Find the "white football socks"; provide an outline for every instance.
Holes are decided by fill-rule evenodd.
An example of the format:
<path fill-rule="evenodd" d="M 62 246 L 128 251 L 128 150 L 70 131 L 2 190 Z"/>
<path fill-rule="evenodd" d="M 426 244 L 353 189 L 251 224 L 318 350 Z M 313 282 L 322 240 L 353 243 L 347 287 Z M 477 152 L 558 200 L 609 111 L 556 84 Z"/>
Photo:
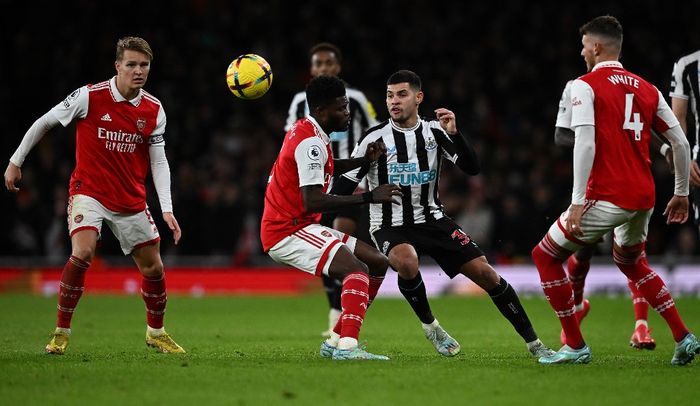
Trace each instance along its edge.
<path fill-rule="evenodd" d="M 429 324 L 421 323 L 423 329 L 426 334 L 434 330 L 440 325 L 437 319 L 433 319 L 435 320 L 433 322 Z"/>
<path fill-rule="evenodd" d="M 338 347 L 338 344 L 341 336 L 333 331 L 331 331 L 330 336 L 330 337 L 326 339 L 326 343 L 331 346 L 334 347 Z"/>
<path fill-rule="evenodd" d="M 354 348 L 358 346 L 358 340 L 354 338 L 350 337 L 343 337 L 339 339 L 337 347 L 338 349 L 345 350 Z"/>
<path fill-rule="evenodd" d="M 147 325 L 147 334 L 150 336 L 156 336 L 161 335 L 165 333 L 164 327 L 158 328 L 153 328 Z"/>
<path fill-rule="evenodd" d="M 69 337 L 71 333 L 71 329 L 70 328 L 66 328 L 56 327 L 55 329 L 55 333 L 62 333 L 68 335 Z"/>

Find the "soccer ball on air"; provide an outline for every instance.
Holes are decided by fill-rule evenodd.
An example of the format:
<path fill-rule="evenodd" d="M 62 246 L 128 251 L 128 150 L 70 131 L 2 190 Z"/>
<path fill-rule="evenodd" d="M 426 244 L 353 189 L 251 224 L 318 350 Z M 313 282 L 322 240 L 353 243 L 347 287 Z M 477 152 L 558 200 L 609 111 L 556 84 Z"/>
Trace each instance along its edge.
<path fill-rule="evenodd" d="M 256 99 L 262 97 L 268 90 L 272 84 L 273 74 L 269 64 L 265 59 L 258 55 L 254 54 L 246 54 L 238 57 L 232 61 L 228 67 L 226 75 L 226 79 L 229 90 L 237 97 L 243 99 Z"/>

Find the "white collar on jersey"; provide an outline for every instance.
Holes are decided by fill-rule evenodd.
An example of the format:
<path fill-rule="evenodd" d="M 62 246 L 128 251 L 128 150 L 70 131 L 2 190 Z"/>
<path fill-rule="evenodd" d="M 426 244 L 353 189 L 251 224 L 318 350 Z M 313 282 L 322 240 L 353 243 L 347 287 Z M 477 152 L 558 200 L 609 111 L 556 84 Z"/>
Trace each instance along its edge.
<path fill-rule="evenodd" d="M 593 67 L 592 71 L 594 71 L 600 68 L 611 68 L 609 67 L 623 68 L 623 65 L 618 61 L 603 61 L 598 63 Z"/>
<path fill-rule="evenodd" d="M 116 76 L 109 80 L 110 86 L 110 90 L 113 98 L 116 102 L 120 102 L 127 101 L 127 99 L 121 95 L 116 86 Z M 132 105 L 137 106 L 140 104 L 143 92 L 143 90 L 139 88 L 139 93 L 134 99 L 128 100 Z"/>
<path fill-rule="evenodd" d="M 421 125 L 421 120 L 419 116 L 416 125 L 410 128 L 404 128 L 400 127 L 390 118 L 389 120 L 393 128 L 399 131 L 405 132 L 409 132 L 414 131 Z"/>
<path fill-rule="evenodd" d="M 327 146 L 330 142 L 330 137 L 326 134 L 322 128 L 318 123 L 311 115 L 307 115 L 306 118 L 313 124 L 317 131 L 316 130 L 317 133 Z"/>

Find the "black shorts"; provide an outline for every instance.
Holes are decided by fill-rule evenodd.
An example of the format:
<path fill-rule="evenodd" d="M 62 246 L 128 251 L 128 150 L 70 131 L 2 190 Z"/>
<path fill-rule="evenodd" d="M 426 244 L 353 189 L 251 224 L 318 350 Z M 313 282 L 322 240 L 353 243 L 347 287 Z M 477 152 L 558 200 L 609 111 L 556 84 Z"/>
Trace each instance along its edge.
<path fill-rule="evenodd" d="M 418 224 L 383 228 L 376 230 L 373 234 L 374 239 L 380 251 L 387 255 L 392 248 L 403 243 L 407 243 L 413 246 L 419 255 L 427 255 L 433 258 L 449 277 L 453 278 L 458 274 L 462 265 L 484 254 L 475 242 L 451 219 L 446 216 L 436 221 Z"/>

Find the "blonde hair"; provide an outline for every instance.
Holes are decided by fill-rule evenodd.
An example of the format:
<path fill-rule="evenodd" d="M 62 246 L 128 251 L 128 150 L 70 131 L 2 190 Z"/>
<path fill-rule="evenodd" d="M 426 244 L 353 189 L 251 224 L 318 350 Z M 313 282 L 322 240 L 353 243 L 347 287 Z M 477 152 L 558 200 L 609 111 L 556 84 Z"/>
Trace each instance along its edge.
<path fill-rule="evenodd" d="M 130 50 L 140 52 L 148 56 L 151 61 L 153 60 L 153 53 L 147 41 L 142 38 L 138 37 L 124 37 L 118 40 L 116 48 L 116 60 L 119 61 L 123 58 L 124 50 Z"/>

